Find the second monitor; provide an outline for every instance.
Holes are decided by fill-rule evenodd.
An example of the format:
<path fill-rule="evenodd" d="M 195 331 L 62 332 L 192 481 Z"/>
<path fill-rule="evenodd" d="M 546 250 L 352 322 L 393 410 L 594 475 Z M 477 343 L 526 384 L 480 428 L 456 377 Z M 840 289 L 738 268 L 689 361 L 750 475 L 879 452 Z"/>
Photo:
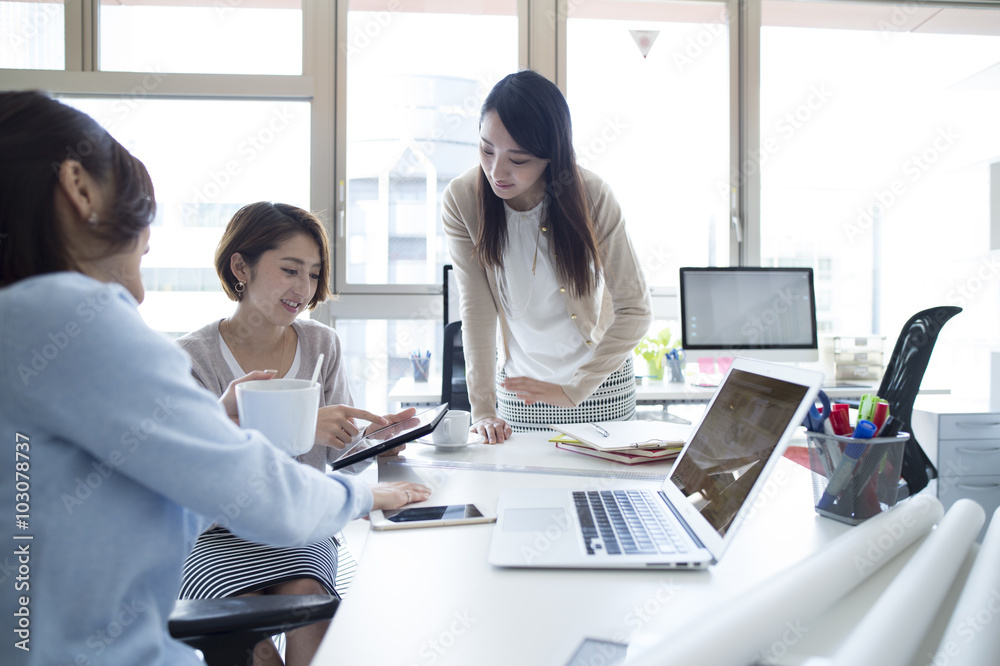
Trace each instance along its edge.
<path fill-rule="evenodd" d="M 779 362 L 815 362 L 819 360 L 813 272 L 810 268 L 717 267 L 680 267 L 680 299 L 682 344 L 688 361 L 706 357 L 740 356 Z"/>

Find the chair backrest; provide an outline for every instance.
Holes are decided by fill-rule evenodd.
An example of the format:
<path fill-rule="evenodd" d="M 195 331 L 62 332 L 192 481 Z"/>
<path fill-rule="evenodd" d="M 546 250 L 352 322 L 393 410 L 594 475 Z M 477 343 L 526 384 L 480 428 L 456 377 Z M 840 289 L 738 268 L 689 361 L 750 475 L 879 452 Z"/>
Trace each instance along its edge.
<path fill-rule="evenodd" d="M 889 402 L 889 413 L 902 421 L 904 431 L 912 433 L 905 447 L 901 476 L 906 481 L 910 495 L 926 487 L 929 479 L 937 477 L 935 468 L 913 435 L 911 425 L 913 405 L 938 335 L 944 324 L 963 309 L 955 306 L 940 306 L 921 311 L 911 317 L 902 328 L 879 387 L 878 395 Z"/>
<path fill-rule="evenodd" d="M 442 361 L 442 401 L 449 403 L 449 409 L 470 410 L 470 405 L 466 380 L 465 360 L 462 342 L 461 321 L 454 321 L 447 324 L 444 329 L 444 337 Z"/>

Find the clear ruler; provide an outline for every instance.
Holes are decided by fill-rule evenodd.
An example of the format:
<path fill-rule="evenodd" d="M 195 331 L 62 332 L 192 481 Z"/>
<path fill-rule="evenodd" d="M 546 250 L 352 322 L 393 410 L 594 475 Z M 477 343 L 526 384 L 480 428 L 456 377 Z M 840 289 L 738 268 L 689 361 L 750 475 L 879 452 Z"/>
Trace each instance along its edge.
<path fill-rule="evenodd" d="M 656 481 L 662 481 L 668 476 L 664 473 L 660 474 L 627 470 L 594 470 L 496 463 L 432 460 L 407 459 L 397 461 L 391 460 L 385 461 L 389 464 L 416 467 L 471 470 L 476 471 L 520 473 L 569 476 L 611 478 Z"/>

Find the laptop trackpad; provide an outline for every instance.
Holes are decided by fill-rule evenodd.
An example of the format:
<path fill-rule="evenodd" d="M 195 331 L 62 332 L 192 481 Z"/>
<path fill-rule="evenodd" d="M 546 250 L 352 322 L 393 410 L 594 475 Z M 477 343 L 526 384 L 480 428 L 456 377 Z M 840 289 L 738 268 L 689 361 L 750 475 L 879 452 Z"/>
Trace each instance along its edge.
<path fill-rule="evenodd" d="M 559 506 L 554 508 L 508 509 L 504 511 L 503 531 L 528 532 L 544 531 L 549 528 L 566 524 L 565 510 Z"/>

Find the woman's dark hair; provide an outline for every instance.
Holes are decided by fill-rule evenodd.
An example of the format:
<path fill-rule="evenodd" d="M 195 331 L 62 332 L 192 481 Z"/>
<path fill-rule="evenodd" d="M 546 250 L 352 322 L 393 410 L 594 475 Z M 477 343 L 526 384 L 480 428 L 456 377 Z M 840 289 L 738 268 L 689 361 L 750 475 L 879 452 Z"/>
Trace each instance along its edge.
<path fill-rule="evenodd" d="M 216 250 L 215 265 L 224 290 L 231 300 L 238 301 L 242 298 L 241 292 L 236 292 L 235 285 L 238 280 L 231 270 L 231 256 L 238 252 L 252 271 L 259 261 L 262 254 L 277 247 L 280 243 L 297 234 L 304 233 L 313 239 L 318 245 L 321 264 L 316 292 L 307 307 L 311 310 L 330 297 L 329 280 L 331 262 L 328 238 L 322 223 L 315 215 L 305 210 L 284 203 L 258 202 L 244 206 L 236 212 L 228 224 Z"/>
<path fill-rule="evenodd" d="M 91 117 L 40 92 L 0 92 L 0 286 L 6 286 L 35 275 L 76 269 L 67 242 L 56 215 L 55 203 L 61 165 L 67 160 L 75 160 L 101 184 L 110 187 L 113 205 L 94 229 L 94 233 L 108 242 L 108 253 L 113 254 L 136 242 L 141 231 L 152 223 L 155 213 L 154 190 L 146 168 Z"/>
<path fill-rule="evenodd" d="M 550 161 L 543 175 L 545 179 L 550 242 L 555 256 L 558 277 L 568 285 L 572 294 L 582 296 L 589 294 L 596 286 L 601 264 L 587 198 L 572 143 L 571 119 L 568 104 L 558 87 L 540 74 L 530 70 L 524 70 L 507 76 L 494 86 L 482 106 L 480 124 L 487 113 L 494 111 L 514 141 L 534 157 Z M 494 193 L 486 175 L 480 170 L 478 185 L 478 198 L 481 223 L 476 247 L 479 258 L 485 266 L 502 267 L 502 256 L 507 243 L 507 229 L 503 200 Z"/>

